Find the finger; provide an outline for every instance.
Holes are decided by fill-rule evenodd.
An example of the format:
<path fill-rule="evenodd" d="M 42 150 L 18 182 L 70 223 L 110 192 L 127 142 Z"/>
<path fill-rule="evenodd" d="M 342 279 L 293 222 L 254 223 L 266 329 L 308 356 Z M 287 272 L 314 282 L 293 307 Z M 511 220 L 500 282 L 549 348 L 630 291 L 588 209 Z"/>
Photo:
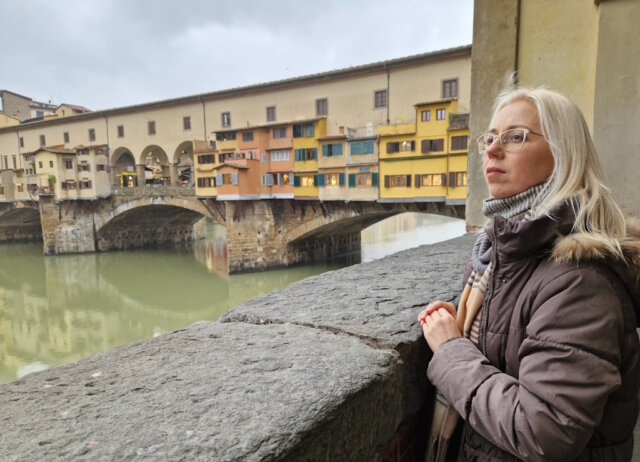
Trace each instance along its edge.
<path fill-rule="evenodd" d="M 449 318 L 453 317 L 451 313 L 447 308 L 443 307 L 439 309 L 438 308 L 437 312 L 442 318 L 446 318 L 449 317 Z"/>

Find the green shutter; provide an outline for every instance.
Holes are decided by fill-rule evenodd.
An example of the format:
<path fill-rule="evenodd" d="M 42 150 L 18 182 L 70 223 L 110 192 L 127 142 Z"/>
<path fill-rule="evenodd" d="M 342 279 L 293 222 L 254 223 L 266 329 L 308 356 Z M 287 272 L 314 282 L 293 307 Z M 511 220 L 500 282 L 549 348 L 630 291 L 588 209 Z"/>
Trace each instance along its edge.
<path fill-rule="evenodd" d="M 339 174 L 339 186 L 344 186 L 345 184 L 345 173 L 341 172 Z"/>
<path fill-rule="evenodd" d="M 343 153 L 343 146 L 340 142 L 339 144 L 335 144 L 334 143 L 332 152 L 334 156 L 342 155 Z"/>
<path fill-rule="evenodd" d="M 325 185 L 325 174 L 318 174 L 318 186 L 320 187 L 324 187 Z"/>
<path fill-rule="evenodd" d="M 324 157 L 328 157 L 328 146 L 327 144 L 323 144 L 322 147 L 322 156 Z"/>
<path fill-rule="evenodd" d="M 376 172 L 372 173 L 372 186 L 378 186 L 378 174 L 379 173 Z"/>
<path fill-rule="evenodd" d="M 319 183 L 318 176 L 318 174 L 315 174 L 313 177 L 313 183 L 314 187 L 317 187 Z"/>
<path fill-rule="evenodd" d="M 372 154 L 374 151 L 374 142 L 373 140 L 369 140 L 364 142 L 363 143 L 363 150 L 362 152 L 366 154 Z"/>
<path fill-rule="evenodd" d="M 356 187 L 356 174 L 354 173 L 350 173 L 348 179 L 348 183 L 349 187 Z"/>
<path fill-rule="evenodd" d="M 301 181 L 300 177 L 296 175 L 294 175 L 294 187 L 300 187 Z"/>

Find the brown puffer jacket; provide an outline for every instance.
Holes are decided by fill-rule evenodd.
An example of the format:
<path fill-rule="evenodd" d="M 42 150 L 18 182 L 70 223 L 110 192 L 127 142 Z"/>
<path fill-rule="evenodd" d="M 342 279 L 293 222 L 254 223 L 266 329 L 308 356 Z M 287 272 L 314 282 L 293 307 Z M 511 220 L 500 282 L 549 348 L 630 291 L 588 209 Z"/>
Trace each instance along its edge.
<path fill-rule="evenodd" d="M 629 461 L 633 451 L 633 431 L 638 413 L 638 392 L 640 385 L 640 348 L 633 307 L 640 307 L 640 243 L 631 237 L 622 243 L 627 262 L 616 261 L 605 248 L 585 235 L 571 234 L 573 215 L 567 206 L 557 214 L 561 218 L 514 222 L 498 217 L 486 230 L 493 244 L 492 255 L 494 271 L 486 291 L 480 330 L 480 349 L 467 339 L 458 338 L 447 341 L 438 348 L 428 367 L 428 376 L 466 421 L 459 460 L 476 461 Z"/>

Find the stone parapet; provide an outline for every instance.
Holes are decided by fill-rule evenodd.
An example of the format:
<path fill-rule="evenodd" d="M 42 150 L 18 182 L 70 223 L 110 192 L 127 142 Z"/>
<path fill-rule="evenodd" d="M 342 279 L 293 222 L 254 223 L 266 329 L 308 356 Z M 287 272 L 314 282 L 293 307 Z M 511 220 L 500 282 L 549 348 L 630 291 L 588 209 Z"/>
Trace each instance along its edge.
<path fill-rule="evenodd" d="M 285 289 L 244 303 L 218 321 L 197 323 L 185 329 L 119 348 L 68 365 L 32 374 L 0 387 L 0 407 L 3 411 L 3 430 L 0 434 L 0 452 L 5 460 L 310 460 L 415 460 L 424 447 L 425 421 L 432 395 L 426 380 L 427 348 L 416 320 L 419 310 L 433 299 L 455 300 L 461 289 L 463 268 L 475 237 L 471 235 L 446 242 L 401 252 L 390 257 L 305 279 Z"/>

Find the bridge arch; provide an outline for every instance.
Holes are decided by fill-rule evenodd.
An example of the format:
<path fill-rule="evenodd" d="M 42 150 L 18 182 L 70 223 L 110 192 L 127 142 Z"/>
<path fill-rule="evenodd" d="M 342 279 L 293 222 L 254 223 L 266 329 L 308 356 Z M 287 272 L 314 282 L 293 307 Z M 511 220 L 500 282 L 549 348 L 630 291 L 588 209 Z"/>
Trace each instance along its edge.
<path fill-rule="evenodd" d="M 193 171 L 194 158 L 193 149 L 193 141 L 184 141 L 177 146 L 173 155 L 173 162 L 175 170 L 175 181 L 181 185 L 190 186 L 195 186 L 195 181 Z"/>
<path fill-rule="evenodd" d="M 146 169 L 152 169 L 154 180 L 161 180 L 165 183 L 170 182 L 170 172 L 169 157 L 163 148 L 157 145 L 149 145 L 142 150 L 139 159 L 139 164 L 144 165 Z M 139 180 L 139 186 L 145 184 Z"/>
<path fill-rule="evenodd" d="M 123 172 L 136 172 L 135 166 L 136 164 L 134 155 L 127 147 L 119 147 L 112 153 L 110 162 L 111 170 L 112 186 L 116 188 L 120 188 L 120 177 Z"/>
<path fill-rule="evenodd" d="M 37 206 L 20 205 L 14 206 L 0 210 L 0 241 L 23 240 L 42 240 L 42 231 L 40 213 Z"/>

